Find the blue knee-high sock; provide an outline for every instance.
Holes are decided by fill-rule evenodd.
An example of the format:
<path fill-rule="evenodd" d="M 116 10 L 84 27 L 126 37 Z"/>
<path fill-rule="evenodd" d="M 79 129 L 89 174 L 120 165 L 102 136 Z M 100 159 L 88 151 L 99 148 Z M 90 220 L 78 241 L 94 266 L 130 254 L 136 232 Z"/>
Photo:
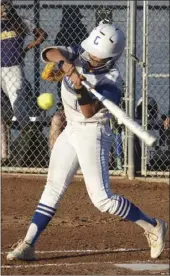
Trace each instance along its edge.
<path fill-rule="evenodd" d="M 134 222 L 138 223 L 138 221 L 142 221 L 146 223 L 153 225 L 151 226 L 156 226 L 157 224 L 156 220 L 155 219 L 150 217 L 144 213 L 137 207 L 127 199 L 123 197 L 116 195 L 114 195 L 114 197 L 117 203 L 117 206 L 115 211 L 114 214 L 123 218 L 131 221 Z"/>
<path fill-rule="evenodd" d="M 25 238 L 25 241 L 32 245 L 34 245 L 41 233 L 47 226 L 51 220 L 54 215 L 55 215 L 56 209 L 53 208 L 41 203 L 39 203 L 35 212 L 32 219 L 32 222 L 29 228 Z"/>
<path fill-rule="evenodd" d="M 154 219 L 156 218 L 152 218 L 148 216 L 148 215 L 143 212 L 137 207 L 132 203 L 131 204 L 131 205 L 128 215 L 126 216 L 126 220 L 127 219 L 133 222 L 138 222 L 136 221 L 142 220 L 152 225 L 152 226 L 156 226 L 157 224 L 156 220 Z"/>

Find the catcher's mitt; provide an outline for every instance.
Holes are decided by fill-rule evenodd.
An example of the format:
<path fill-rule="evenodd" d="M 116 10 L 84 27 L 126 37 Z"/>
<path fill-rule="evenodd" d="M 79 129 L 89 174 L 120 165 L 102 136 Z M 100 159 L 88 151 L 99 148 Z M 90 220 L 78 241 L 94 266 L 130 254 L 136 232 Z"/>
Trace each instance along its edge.
<path fill-rule="evenodd" d="M 48 63 L 44 68 L 43 72 L 42 72 L 41 76 L 43 80 L 58 82 L 61 82 L 65 74 L 64 73 L 61 69 L 55 69 L 56 63 Z"/>

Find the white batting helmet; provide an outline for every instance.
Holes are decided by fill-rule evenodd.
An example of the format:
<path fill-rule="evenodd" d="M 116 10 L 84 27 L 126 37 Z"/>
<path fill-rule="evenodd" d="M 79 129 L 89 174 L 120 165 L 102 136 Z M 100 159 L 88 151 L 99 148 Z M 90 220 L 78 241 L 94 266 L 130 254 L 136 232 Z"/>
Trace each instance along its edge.
<path fill-rule="evenodd" d="M 118 60 L 122 53 L 123 53 L 125 46 L 125 36 L 123 32 L 116 26 L 113 24 L 106 24 L 102 22 L 90 33 L 90 34 L 81 44 L 82 48 L 87 52 L 99 58 L 103 59 L 110 58 L 114 61 Z"/>

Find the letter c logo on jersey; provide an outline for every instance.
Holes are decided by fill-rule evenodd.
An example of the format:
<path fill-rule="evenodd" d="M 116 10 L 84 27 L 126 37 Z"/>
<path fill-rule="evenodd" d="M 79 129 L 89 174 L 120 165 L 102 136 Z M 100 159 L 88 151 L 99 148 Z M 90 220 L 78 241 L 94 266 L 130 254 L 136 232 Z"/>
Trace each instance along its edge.
<path fill-rule="evenodd" d="M 96 36 L 95 41 L 94 39 L 94 44 L 97 45 L 99 44 L 99 40 L 102 38 L 100 36 Z"/>

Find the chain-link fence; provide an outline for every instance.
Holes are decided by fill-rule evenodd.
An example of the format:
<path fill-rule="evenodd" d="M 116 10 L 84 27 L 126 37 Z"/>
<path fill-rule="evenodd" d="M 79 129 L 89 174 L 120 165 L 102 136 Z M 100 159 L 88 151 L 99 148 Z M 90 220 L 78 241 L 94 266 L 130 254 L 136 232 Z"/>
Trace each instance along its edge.
<path fill-rule="evenodd" d="M 41 76 L 44 69 L 44 65 L 40 58 L 40 54 L 43 48 L 50 45 L 63 45 L 68 46 L 80 43 L 101 20 L 107 18 L 118 24 L 127 35 L 127 47 L 118 64 L 125 85 L 122 94 L 122 106 L 128 113 L 129 73 L 129 49 L 130 37 L 129 24 L 130 20 L 129 1 L 77 1 L 18 1 L 12 0 L 13 11 L 9 3 L 4 4 L 4 16 L 10 17 L 8 25 L 6 18 L 2 17 L 1 30 L 1 58 L 3 62 L 1 72 L 1 88 L 2 98 L 1 102 L 2 112 L 2 131 L 1 140 L 2 148 L 1 155 L 3 171 L 26 172 L 47 172 L 50 153 L 56 138 L 60 133 L 65 125 L 65 118 L 60 93 L 61 87 L 60 83 L 44 81 Z M 136 83 L 136 113 L 137 119 L 141 122 L 144 117 L 147 121 L 143 120 L 144 128 L 148 127 L 148 96 L 153 98 L 157 104 L 157 111 L 164 119 L 159 127 L 160 142 L 154 149 L 148 149 L 135 138 L 135 171 L 141 171 L 142 175 L 157 174 L 159 170 L 164 173 L 168 171 L 168 149 L 164 149 L 168 142 L 169 129 L 168 120 L 168 79 L 164 77 L 169 73 L 168 62 L 169 54 L 168 50 L 169 26 L 168 22 L 169 7 L 167 1 L 162 4 L 150 0 L 149 7 L 147 1 L 140 1 L 137 10 L 137 56 L 143 66 L 137 66 Z M 127 130 L 113 118 L 111 122 L 114 136 L 109 163 L 110 173 L 126 175 L 128 170 L 128 141 Z M 56 106 L 47 112 L 39 110 L 36 104 L 36 97 L 43 92 L 50 92 L 54 94 L 56 99 Z M 160 149 L 166 157 L 162 158 L 162 163 L 155 161 Z M 143 104 L 137 102 L 142 96 L 143 90 Z M 155 129 L 154 123 L 149 123 L 149 127 Z M 154 117 L 153 109 L 150 116 Z M 159 74 L 159 78 L 154 77 Z M 154 24 L 157 19 L 158 23 Z M 146 25 L 142 24 L 147 21 Z"/>
<path fill-rule="evenodd" d="M 145 175 L 169 175 L 170 167 L 170 146 L 169 142 L 170 138 L 170 126 L 169 122 L 170 110 L 169 77 L 169 55 L 170 51 L 169 44 L 169 1 L 164 3 L 168 5 L 162 5 L 162 7 L 158 1 L 153 6 L 149 6 L 149 1 L 144 1 L 143 28 L 143 60 L 144 64 L 142 72 L 143 82 L 143 126 L 151 131 L 157 138 L 157 143 L 154 147 L 148 148 L 142 143 L 142 173 Z"/>

